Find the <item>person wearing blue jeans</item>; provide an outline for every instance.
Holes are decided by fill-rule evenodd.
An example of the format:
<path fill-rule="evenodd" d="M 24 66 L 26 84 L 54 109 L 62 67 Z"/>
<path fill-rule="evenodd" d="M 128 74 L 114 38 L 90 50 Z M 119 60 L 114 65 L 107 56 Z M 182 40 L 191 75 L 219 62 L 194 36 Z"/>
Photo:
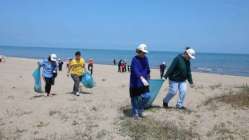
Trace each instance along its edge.
<path fill-rule="evenodd" d="M 130 93 L 132 110 L 132 114 L 134 118 L 135 119 L 139 119 L 139 117 L 143 118 L 143 113 L 145 106 L 149 100 L 150 99 L 149 86 L 150 73 L 150 69 L 148 61 L 148 59 L 145 55 L 147 52 L 148 54 L 147 47 L 145 44 L 140 44 L 136 50 L 137 55 L 134 57 L 133 58 L 131 64 L 130 83 Z"/>
<path fill-rule="evenodd" d="M 146 105 L 151 97 L 150 92 L 146 92 L 146 93 L 140 95 L 142 96 L 136 96 L 131 98 L 132 110 L 132 114 L 134 114 L 134 117 L 138 117 L 135 115 L 138 115 L 139 117 L 143 117 L 144 107 L 145 109 Z"/>
<path fill-rule="evenodd" d="M 184 100 L 186 95 L 187 87 L 186 81 L 187 79 L 190 84 L 192 88 L 193 87 L 193 83 L 191 71 L 190 62 L 191 59 L 195 59 L 195 51 L 191 48 L 188 47 L 183 54 L 179 54 L 173 61 L 166 73 L 164 77 L 165 79 L 169 78 L 169 87 L 167 96 L 164 98 L 163 102 L 163 106 L 168 109 L 168 105 L 171 99 L 179 92 L 179 96 L 176 107 L 179 109 L 185 109 L 184 104 Z"/>
<path fill-rule="evenodd" d="M 184 107 L 184 102 L 187 86 L 186 88 L 186 84 L 185 80 L 184 82 L 181 82 L 169 81 L 169 90 L 167 95 L 164 99 L 163 102 L 165 103 L 169 103 L 170 100 L 175 96 L 178 91 L 179 91 L 179 97 L 177 103 L 177 108 L 181 108 Z"/>

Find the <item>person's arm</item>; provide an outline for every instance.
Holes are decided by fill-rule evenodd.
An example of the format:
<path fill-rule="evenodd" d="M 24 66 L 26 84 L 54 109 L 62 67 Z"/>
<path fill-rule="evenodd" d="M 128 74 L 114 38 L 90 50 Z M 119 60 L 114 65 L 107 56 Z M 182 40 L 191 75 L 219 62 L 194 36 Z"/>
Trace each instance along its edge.
<path fill-rule="evenodd" d="M 166 73 L 164 76 L 165 79 L 167 79 L 173 72 L 178 62 L 178 57 L 176 57 L 171 64 Z"/>
<path fill-rule="evenodd" d="M 44 61 L 42 60 L 40 60 L 37 62 L 38 66 L 39 68 L 40 66 L 40 68 L 44 66 Z"/>
<path fill-rule="evenodd" d="M 187 65 L 187 77 L 188 81 L 192 86 L 193 84 L 193 82 L 191 70 L 190 61 Z"/>
<path fill-rule="evenodd" d="M 136 77 L 140 79 L 144 86 L 149 86 L 149 84 L 147 80 L 145 78 L 147 77 L 143 77 L 144 74 L 142 73 L 146 72 L 146 76 L 148 72 L 148 69 L 145 69 L 145 71 L 140 72 L 138 68 L 139 65 L 137 61 L 135 60 L 137 59 L 133 59 L 132 62 L 132 67 L 131 65 L 132 71 L 132 73 L 134 73 Z"/>
<path fill-rule="evenodd" d="M 69 61 L 68 63 L 68 67 L 67 76 L 69 76 L 72 66 Z"/>
<path fill-rule="evenodd" d="M 54 73 L 57 73 L 58 67 L 57 63 L 55 63 L 54 66 Z"/>
<path fill-rule="evenodd" d="M 137 61 L 136 62 L 135 58 L 132 59 L 131 68 L 131 73 L 135 73 L 133 74 L 136 75 L 137 78 L 140 78 L 142 75 L 143 74 L 139 71 Z"/>
<path fill-rule="evenodd" d="M 143 75 L 147 75 L 147 77 L 146 77 L 149 81 L 150 79 L 150 68 L 149 63 L 147 57 L 146 60 L 146 67 L 144 71 L 143 70 Z"/>

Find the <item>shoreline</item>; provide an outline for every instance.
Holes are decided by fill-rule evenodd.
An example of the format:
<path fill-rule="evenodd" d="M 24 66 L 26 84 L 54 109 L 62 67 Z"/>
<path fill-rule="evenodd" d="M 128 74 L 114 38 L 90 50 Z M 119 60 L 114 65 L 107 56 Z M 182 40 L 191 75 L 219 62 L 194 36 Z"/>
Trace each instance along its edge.
<path fill-rule="evenodd" d="M 212 72 L 208 72 L 194 71 L 192 69 L 192 73 L 196 74 L 200 73 L 198 74 L 208 74 L 215 75 L 224 76 L 239 77 L 244 77 L 249 78 L 249 76 L 239 75 L 224 74 Z M 6 56 L 4 57 L 16 59 L 26 60 L 30 60 L 34 61 L 35 60 L 39 60 L 39 58 L 35 58 L 23 57 L 16 57 L 10 56 Z M 93 65 L 97 65 L 110 66 L 115 67 L 114 65 L 110 64 L 104 64 L 96 63 Z M 159 70 L 159 68 L 151 68 L 151 70 Z"/>

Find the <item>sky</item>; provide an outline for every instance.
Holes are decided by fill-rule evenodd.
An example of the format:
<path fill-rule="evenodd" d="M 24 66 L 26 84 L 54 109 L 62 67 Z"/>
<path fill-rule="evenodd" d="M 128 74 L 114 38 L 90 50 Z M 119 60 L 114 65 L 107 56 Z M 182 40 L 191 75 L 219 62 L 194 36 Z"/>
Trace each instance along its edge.
<path fill-rule="evenodd" d="M 140 43 L 147 43 L 149 51 L 150 50 L 180 51 L 187 46 L 194 48 L 198 52 L 231 53 L 249 53 L 249 0 L 0 0 L 0 45 L 28 46 L 51 47 L 63 47 L 105 49 L 133 49 Z"/>

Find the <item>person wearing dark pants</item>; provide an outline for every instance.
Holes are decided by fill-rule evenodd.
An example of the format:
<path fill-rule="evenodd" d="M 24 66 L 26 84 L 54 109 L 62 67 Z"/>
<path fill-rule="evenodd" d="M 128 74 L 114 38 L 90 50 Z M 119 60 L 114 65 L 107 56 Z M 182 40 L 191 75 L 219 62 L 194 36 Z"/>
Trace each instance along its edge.
<path fill-rule="evenodd" d="M 122 68 L 121 65 L 122 67 L 122 58 L 118 63 L 118 72 L 121 72 Z"/>
<path fill-rule="evenodd" d="M 45 81 L 45 91 L 47 94 L 48 97 L 50 94 L 51 89 L 53 82 L 53 78 L 48 78 L 44 77 Z"/>
<path fill-rule="evenodd" d="M 88 61 L 88 72 L 89 70 L 92 76 L 93 73 L 93 65 L 94 61 L 93 63 L 93 58 L 90 58 Z"/>
<path fill-rule="evenodd" d="M 164 74 L 166 67 L 166 63 L 164 61 L 160 66 L 160 78 L 163 79 Z"/>
<path fill-rule="evenodd" d="M 73 90 L 73 94 L 78 95 L 76 96 L 80 96 L 79 90 L 80 86 L 80 83 L 85 70 L 85 62 L 83 58 L 82 59 L 81 54 L 78 50 L 75 54 L 75 58 L 71 61 L 70 62 L 67 76 L 69 76 L 69 72 L 70 73 L 72 78 L 74 82 Z"/>
<path fill-rule="evenodd" d="M 79 92 L 79 86 L 82 79 L 82 76 L 78 76 L 74 74 L 71 75 L 71 76 L 74 82 L 74 85 L 73 90 L 75 93 Z"/>
<path fill-rule="evenodd" d="M 63 62 L 60 58 L 58 61 L 58 65 L 59 71 L 62 71 L 63 66 Z"/>
<path fill-rule="evenodd" d="M 42 69 L 42 76 L 45 82 L 45 96 L 50 96 L 51 88 L 53 84 L 54 86 L 54 81 L 57 75 L 57 65 L 56 61 L 57 57 L 56 54 L 52 54 L 48 57 L 49 58 L 38 62 L 39 65 Z"/>

